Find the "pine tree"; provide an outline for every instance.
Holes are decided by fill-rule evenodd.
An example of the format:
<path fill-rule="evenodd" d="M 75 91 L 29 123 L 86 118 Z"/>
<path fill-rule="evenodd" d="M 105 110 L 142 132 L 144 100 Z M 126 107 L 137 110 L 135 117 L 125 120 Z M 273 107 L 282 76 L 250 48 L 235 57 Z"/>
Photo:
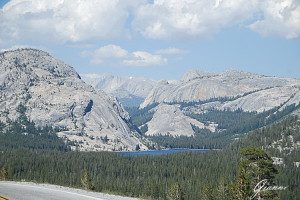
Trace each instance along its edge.
<path fill-rule="evenodd" d="M 172 185 L 171 186 L 168 191 L 167 196 L 167 200 L 182 200 L 183 198 L 183 193 L 179 184 L 177 183 L 176 183 Z"/>
<path fill-rule="evenodd" d="M 202 192 L 203 191 L 202 195 L 203 193 L 203 195 L 201 199 L 204 200 L 213 200 L 215 199 L 215 195 L 216 195 L 213 191 L 213 189 L 211 185 L 207 183 L 204 185 Z"/>
<path fill-rule="evenodd" d="M 242 162 L 239 164 L 239 168 L 237 180 L 237 184 L 234 189 L 235 189 L 235 199 L 240 200 L 244 200 L 251 196 L 251 193 L 250 180 L 249 176 L 246 171 L 244 164 L 244 162 Z"/>
<path fill-rule="evenodd" d="M 217 187 L 217 191 L 215 197 L 216 195 L 215 199 L 218 200 L 227 200 L 228 198 L 228 187 L 227 185 L 224 177 L 221 177 L 219 181 L 219 183 Z"/>
<path fill-rule="evenodd" d="M 2 169 L 0 171 L 0 180 L 8 180 L 8 173 L 6 169 L 7 168 L 2 167 Z"/>
<path fill-rule="evenodd" d="M 138 143 L 135 148 L 136 151 L 139 151 L 140 149 L 140 147 Z"/>
<path fill-rule="evenodd" d="M 259 182 L 264 181 L 266 182 L 266 187 L 274 185 L 274 179 L 276 174 L 278 173 L 274 165 L 272 160 L 269 156 L 264 150 L 257 148 L 246 148 L 241 150 L 242 159 L 239 165 L 239 169 L 237 181 L 236 192 L 236 199 L 248 199 L 252 198 L 263 199 L 274 199 L 278 198 L 278 194 L 274 191 L 261 191 L 256 194 L 253 191 L 255 187 Z"/>
<path fill-rule="evenodd" d="M 89 190 L 93 190 L 94 188 L 94 186 L 93 186 L 91 178 L 89 172 L 86 170 L 84 170 L 83 174 L 82 172 L 81 180 L 81 184 L 84 189 Z"/>

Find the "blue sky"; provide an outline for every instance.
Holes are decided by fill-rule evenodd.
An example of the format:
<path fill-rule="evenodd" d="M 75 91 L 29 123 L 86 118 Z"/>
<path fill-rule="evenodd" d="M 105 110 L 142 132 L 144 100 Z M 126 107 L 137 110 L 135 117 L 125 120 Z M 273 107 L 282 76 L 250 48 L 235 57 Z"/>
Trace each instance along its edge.
<path fill-rule="evenodd" d="M 1 0 L 0 2 L 0 6 L 2 7 L 9 1 L 7 0 Z"/>
<path fill-rule="evenodd" d="M 164 1 L 108 0 L 79 2 L 66 0 L 62 3 L 56 0 L 50 1 L 43 0 L 39 1 L 29 0 L 8 2 L 1 0 L 0 5 L 2 9 L 0 15 L 0 49 L 18 48 L 27 46 L 44 49 L 74 67 L 80 73 L 108 73 L 125 76 L 144 76 L 156 79 L 179 79 L 187 70 L 197 68 L 208 71 L 221 71 L 231 68 L 268 75 L 300 78 L 300 22 L 300 4 L 298 0 L 271 1 L 267 0 L 264 4 L 254 0 L 245 1 L 241 0 L 218 0 L 178 1 L 174 0 Z"/>

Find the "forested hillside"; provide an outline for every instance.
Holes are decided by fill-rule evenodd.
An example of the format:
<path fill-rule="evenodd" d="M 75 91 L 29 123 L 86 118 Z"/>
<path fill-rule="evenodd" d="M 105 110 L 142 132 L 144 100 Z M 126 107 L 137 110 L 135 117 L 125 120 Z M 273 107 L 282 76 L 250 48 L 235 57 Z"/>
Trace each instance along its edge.
<path fill-rule="evenodd" d="M 17 180 L 21 180 L 43 182 L 74 187 L 87 187 L 82 184 L 83 177 L 87 174 L 91 177 L 89 185 L 96 191 L 108 192 L 139 197 L 145 197 L 155 199 L 166 199 L 175 191 L 179 192 L 183 199 L 195 200 L 204 199 L 227 199 L 232 196 L 233 187 L 236 183 L 240 159 L 240 149 L 251 146 L 261 148 L 263 147 L 269 155 L 279 157 L 283 159 L 283 164 L 275 166 L 279 172 L 275 180 L 276 185 L 287 186 L 287 189 L 279 192 L 280 199 L 297 199 L 300 195 L 299 185 L 300 181 L 300 168 L 296 166 L 296 162 L 299 162 L 299 131 L 300 123 L 296 117 L 291 117 L 279 123 L 256 131 L 245 135 L 243 139 L 237 140 L 226 149 L 210 151 L 206 153 L 180 153 L 175 155 L 132 157 L 123 157 L 116 153 L 100 152 L 83 152 L 65 151 L 65 149 L 59 149 L 47 148 L 43 150 L 38 147 L 36 149 L 26 146 L 11 146 L 11 148 L 2 142 L 0 158 L 1 178 Z M 25 138 L 21 136 L 16 141 L 22 142 Z M 0 134 L 1 140 L 3 142 L 3 134 Z M 284 151 L 279 151 L 280 147 Z M 212 198 L 210 194 L 215 194 Z"/>
<path fill-rule="evenodd" d="M 47 150 L 45 149 L 53 150 L 66 151 L 70 150 L 70 146 L 71 142 L 67 140 L 64 140 L 55 134 L 62 129 L 50 127 L 52 126 L 39 127 L 33 122 L 29 120 L 25 113 L 27 108 L 20 104 L 17 109 L 19 116 L 16 120 L 12 120 L 7 117 L 7 124 L 0 121 L 0 150 L 13 149 L 18 149 L 22 148 L 29 149 L 36 149 Z"/>
<path fill-rule="evenodd" d="M 195 133 L 194 137 L 180 136 L 175 137 L 170 135 L 162 135 L 148 136 L 150 140 L 152 140 L 164 147 L 171 148 L 203 148 L 216 149 L 223 148 L 230 144 L 234 140 L 240 137 L 241 134 L 269 125 L 283 118 L 299 108 L 300 108 L 300 104 L 298 105 L 293 104 L 282 109 L 277 107 L 267 111 L 259 113 L 255 112 L 248 112 L 238 109 L 234 111 L 230 110 L 218 110 L 213 108 L 201 113 L 185 112 L 186 115 L 198 121 L 208 125 L 213 122 L 218 125 L 215 133 L 207 129 L 202 129 L 192 124 L 191 125 Z M 152 119 L 154 111 L 157 105 L 158 104 L 152 104 L 142 109 L 134 108 L 126 108 L 130 114 L 132 123 L 139 127 L 141 134 L 145 134 L 148 129 L 147 123 Z M 193 105 L 206 103 L 206 101 L 202 102 L 189 102 L 174 103 L 182 109 L 189 107 Z M 219 98 L 220 101 L 223 100 Z"/>

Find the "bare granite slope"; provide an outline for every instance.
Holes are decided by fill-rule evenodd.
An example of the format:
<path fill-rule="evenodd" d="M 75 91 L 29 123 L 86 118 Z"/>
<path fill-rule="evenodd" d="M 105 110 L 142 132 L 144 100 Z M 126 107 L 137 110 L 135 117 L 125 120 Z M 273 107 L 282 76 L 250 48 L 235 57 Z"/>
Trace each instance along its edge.
<path fill-rule="evenodd" d="M 280 111 L 293 104 L 296 106 L 300 103 L 300 80 L 288 78 L 282 78 L 265 76 L 234 70 L 230 70 L 220 73 L 203 72 L 198 70 L 193 70 L 186 73 L 181 80 L 176 82 L 160 81 L 156 87 L 155 86 L 140 106 L 141 109 L 154 103 L 158 103 L 157 107 L 153 109 L 154 113 L 153 117 L 147 124 L 147 130 L 146 135 L 160 135 L 183 136 L 193 136 L 194 132 L 191 125 L 195 125 L 203 129 L 205 128 L 213 132 L 217 125 L 212 123 L 208 126 L 198 125 L 189 117 L 185 114 L 194 113 L 204 113 L 211 109 L 222 110 L 235 110 L 240 109 L 244 111 L 260 113 L 266 111 L 276 108 Z M 179 106 L 183 102 L 195 102 L 185 107 L 181 110 Z"/>
<path fill-rule="evenodd" d="M 80 150 L 134 150 L 136 145 L 140 145 L 141 149 L 147 149 L 139 135 L 131 131 L 127 123 L 129 119 L 128 113 L 122 108 L 114 97 L 108 95 L 101 91 L 96 91 L 93 87 L 88 85 L 84 82 L 73 68 L 54 58 L 46 52 L 34 49 L 18 49 L 11 51 L 7 51 L 0 54 L 0 120 L 5 122 L 9 119 L 13 120 L 18 117 L 17 107 L 21 104 L 27 108 L 26 115 L 39 126 L 44 126 L 49 125 L 59 127 L 64 131 L 58 133 L 59 136 L 78 143 Z M 104 141 L 100 139 L 107 136 L 108 140 Z"/>
<path fill-rule="evenodd" d="M 157 107 L 153 117 L 152 120 L 147 123 L 148 129 L 148 131 L 144 134 L 151 136 L 159 135 L 182 136 L 194 136 L 194 131 L 192 127 L 192 125 L 196 126 L 201 129 L 207 129 L 211 131 L 211 132 L 215 132 L 215 125 L 213 124 L 207 126 L 200 122 L 194 119 L 187 116 L 179 109 L 178 105 L 159 104 Z"/>
<path fill-rule="evenodd" d="M 283 104 L 289 105 L 293 103 L 299 103 L 300 85 L 300 80 L 288 78 L 282 78 L 265 76 L 234 70 L 229 70 L 222 73 L 209 73 L 196 70 L 192 70 L 185 74 L 180 81 L 174 83 L 162 82 L 152 90 L 141 105 L 140 107 L 142 108 L 153 103 L 172 102 L 187 102 L 203 100 L 208 100 L 213 98 L 232 97 L 239 97 L 233 101 L 217 106 L 223 108 L 235 109 L 240 108 L 246 111 L 256 111 L 260 112 L 264 110 L 268 110 Z"/>

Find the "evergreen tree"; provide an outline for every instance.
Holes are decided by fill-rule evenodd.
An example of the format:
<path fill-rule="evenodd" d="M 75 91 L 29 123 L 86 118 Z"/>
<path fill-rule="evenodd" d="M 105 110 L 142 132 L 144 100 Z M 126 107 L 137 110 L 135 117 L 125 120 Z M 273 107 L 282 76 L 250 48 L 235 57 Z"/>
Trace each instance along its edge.
<path fill-rule="evenodd" d="M 91 177 L 88 171 L 86 170 L 84 170 L 81 177 L 81 184 L 84 189 L 89 190 L 93 190 L 94 188 L 93 184 L 92 183 Z"/>
<path fill-rule="evenodd" d="M 276 185 L 288 188 L 278 191 L 280 199 L 299 200 L 300 192 L 300 170 L 295 165 L 295 161 L 299 161 L 300 148 L 285 148 L 292 137 L 295 144 L 300 141 L 300 121 L 295 117 L 290 117 L 279 123 L 252 132 L 233 142 L 230 148 L 202 153 L 184 153 L 156 156 L 139 156 L 127 157 L 119 153 L 103 152 L 87 152 L 69 151 L 63 148 L 65 144 L 63 140 L 55 135 L 51 127 L 36 128 L 33 134 L 27 131 L 28 135 L 9 131 L 5 128 L 5 133 L 0 133 L 0 171 L 4 166 L 9 179 L 17 181 L 25 180 L 40 183 L 46 182 L 52 184 L 78 188 L 83 186 L 82 181 L 87 187 L 99 192 L 104 191 L 145 199 L 166 199 L 167 195 L 172 198 L 171 194 L 179 193 L 182 199 L 189 200 L 211 199 L 216 200 L 224 197 L 229 200 L 239 199 L 244 200 L 252 194 L 252 190 L 258 180 L 257 175 L 262 179 L 275 175 L 274 170 L 270 170 L 273 165 L 269 155 L 283 158 L 285 164 L 278 167 L 279 173 L 276 177 Z M 268 154 L 260 153 L 261 149 L 248 151 L 239 154 L 241 148 L 250 146 L 263 147 Z M 270 199 L 276 199 L 276 192 L 273 198 L 264 191 L 259 198 Z M 284 148 L 282 152 L 271 145 L 275 141 L 281 140 L 277 144 Z M 168 187 L 178 182 L 180 190 Z M 85 176 L 82 169 L 88 169 Z M 259 168 L 258 172 L 249 173 Z M 242 166 L 242 162 L 247 163 Z"/>
<path fill-rule="evenodd" d="M 5 126 L 5 124 L 4 123 L 0 121 L 0 132 L 3 131 L 3 130 Z"/>
<path fill-rule="evenodd" d="M 0 180 L 8 180 L 8 173 L 5 167 L 2 167 L 0 171 Z"/>
<path fill-rule="evenodd" d="M 221 177 L 219 181 L 219 183 L 217 187 L 216 198 L 214 199 L 219 200 L 227 200 L 228 198 L 228 188 L 224 177 Z"/>
<path fill-rule="evenodd" d="M 140 147 L 138 143 L 135 148 L 136 151 L 139 151 L 140 149 Z"/>
<path fill-rule="evenodd" d="M 210 186 L 212 185 L 209 185 L 205 184 L 203 188 L 203 197 L 200 199 L 205 200 L 214 200 L 214 196 L 212 187 Z"/>
<path fill-rule="evenodd" d="M 167 200 L 182 200 L 183 198 L 183 193 L 181 188 L 179 184 L 177 183 L 176 183 L 172 185 L 171 186 L 168 191 L 167 196 Z"/>
<path fill-rule="evenodd" d="M 275 167 L 271 158 L 264 150 L 257 148 L 253 148 L 245 148 L 241 150 L 242 159 L 239 165 L 239 172 L 237 180 L 237 193 L 236 199 L 275 199 L 279 197 L 275 191 L 265 191 L 263 190 L 256 193 L 254 190 L 257 184 L 261 182 L 265 182 L 266 187 L 274 185 L 275 174 L 279 173 Z"/>

